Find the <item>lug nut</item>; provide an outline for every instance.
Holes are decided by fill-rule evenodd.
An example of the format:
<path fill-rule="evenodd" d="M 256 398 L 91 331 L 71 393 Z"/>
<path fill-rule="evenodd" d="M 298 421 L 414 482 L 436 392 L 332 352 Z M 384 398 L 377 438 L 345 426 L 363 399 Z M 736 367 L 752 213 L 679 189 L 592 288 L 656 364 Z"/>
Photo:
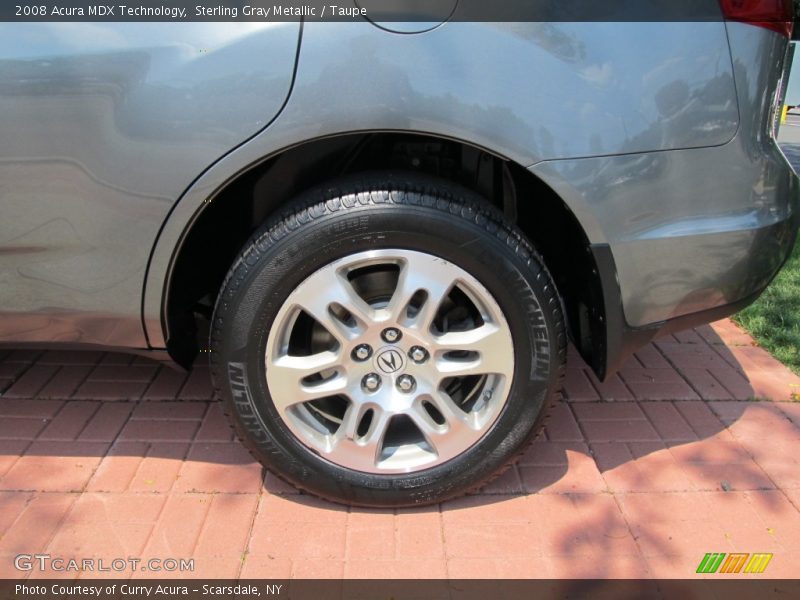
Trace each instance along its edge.
<path fill-rule="evenodd" d="M 402 336 L 401 332 L 395 328 L 386 328 L 382 333 L 382 337 L 386 342 L 391 343 L 397 342 Z"/>
<path fill-rule="evenodd" d="M 362 386 L 365 391 L 369 392 L 373 392 L 377 391 L 380 387 L 381 383 L 381 379 L 378 375 L 374 373 L 370 373 L 363 378 L 362 382 Z"/>
<path fill-rule="evenodd" d="M 416 363 L 420 364 L 424 362 L 428 359 L 428 352 L 423 348 L 419 346 L 413 346 L 409 352 L 409 357 Z"/>
<path fill-rule="evenodd" d="M 352 353 L 353 359 L 361 362 L 365 361 L 370 358 L 372 354 L 372 350 L 370 346 L 366 344 L 361 344 L 354 349 Z"/>
<path fill-rule="evenodd" d="M 408 393 L 414 390 L 416 383 L 413 377 L 409 375 L 401 375 L 397 380 L 397 387 L 401 392 Z"/>

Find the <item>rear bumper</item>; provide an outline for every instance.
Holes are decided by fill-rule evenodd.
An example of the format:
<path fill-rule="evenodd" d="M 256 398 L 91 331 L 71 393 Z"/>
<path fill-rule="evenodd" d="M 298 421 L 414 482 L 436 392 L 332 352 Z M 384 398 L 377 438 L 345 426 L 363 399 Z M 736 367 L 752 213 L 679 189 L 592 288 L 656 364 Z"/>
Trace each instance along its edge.
<path fill-rule="evenodd" d="M 592 248 L 602 282 L 606 314 L 606 373 L 614 372 L 636 350 L 657 336 L 721 319 L 739 311 L 758 299 L 787 261 L 795 245 L 800 225 L 800 181 L 777 144 L 762 139 L 761 144 L 750 146 L 749 160 L 739 162 L 741 172 L 750 172 L 752 178 L 746 187 L 730 188 L 721 181 L 720 187 L 731 191 L 731 204 L 753 207 L 744 217 L 731 214 L 693 220 L 706 225 L 686 235 L 639 236 L 632 250 L 624 242 L 613 247 L 606 244 L 595 244 Z M 623 256 L 629 272 L 636 271 L 639 275 L 626 281 L 617 271 L 615 256 Z M 742 159 L 741 147 L 734 146 L 719 148 L 722 155 Z M 669 317 L 649 322 L 641 318 L 654 311 Z M 641 275 L 650 264 L 648 276 Z M 652 285 L 647 285 L 649 275 Z"/>
<path fill-rule="evenodd" d="M 738 280 L 737 295 L 732 301 L 642 326 L 631 326 L 625 317 L 614 257 L 609 244 L 593 244 L 591 248 L 601 281 L 605 308 L 605 347 L 601 361 L 597 365 L 598 375 L 601 379 L 618 370 L 632 354 L 657 337 L 672 332 L 687 329 L 724 318 L 738 312 L 757 300 L 788 259 L 796 242 L 798 229 L 800 225 L 800 212 L 795 212 L 791 217 L 759 230 L 754 237 L 751 259 L 745 269 L 746 275 Z"/>
<path fill-rule="evenodd" d="M 683 329 L 731 315 L 756 299 L 776 275 L 792 251 L 800 222 L 800 182 L 778 147 L 770 140 L 739 137 L 731 143 L 720 147 L 623 156 L 590 158 L 541 164 L 532 169 L 562 197 L 584 227 L 596 263 L 603 301 L 603 316 L 593 327 L 591 357 L 585 356 L 601 378 L 617 369 L 631 353 L 662 332 Z"/>
<path fill-rule="evenodd" d="M 601 377 L 618 368 L 629 354 L 661 332 L 681 329 L 727 316 L 755 300 L 776 275 L 792 250 L 797 233 L 800 196 L 798 179 L 772 137 L 773 117 L 787 50 L 787 40 L 772 32 L 746 24 L 727 23 L 739 115 L 739 128 L 733 139 L 723 145 L 642 153 L 632 153 L 542 162 L 529 168 L 561 197 L 583 227 L 597 263 L 604 313 L 592 315 L 591 352 L 583 354 Z M 715 128 L 714 119 L 697 126 Z"/>

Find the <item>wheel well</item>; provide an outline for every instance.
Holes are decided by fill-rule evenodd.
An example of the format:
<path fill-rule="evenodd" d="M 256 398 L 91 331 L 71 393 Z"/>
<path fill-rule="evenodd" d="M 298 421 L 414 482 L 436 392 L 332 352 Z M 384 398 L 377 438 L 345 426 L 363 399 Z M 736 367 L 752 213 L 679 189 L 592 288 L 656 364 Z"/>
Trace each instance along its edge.
<path fill-rule="evenodd" d="M 523 167 L 472 145 L 443 138 L 403 133 L 361 133 L 317 140 L 291 148 L 239 175 L 208 201 L 186 236 L 175 261 L 167 297 L 167 347 L 174 359 L 181 364 L 190 364 L 198 351 L 206 348 L 208 326 L 215 301 L 227 272 L 241 248 L 254 231 L 283 205 L 304 190 L 344 174 L 368 170 L 399 169 L 435 175 L 461 184 L 477 192 L 504 212 L 533 242 L 551 272 L 565 304 L 571 337 L 586 360 L 597 370 L 605 359 L 604 309 L 598 273 L 584 231 L 568 207 L 547 185 Z"/>

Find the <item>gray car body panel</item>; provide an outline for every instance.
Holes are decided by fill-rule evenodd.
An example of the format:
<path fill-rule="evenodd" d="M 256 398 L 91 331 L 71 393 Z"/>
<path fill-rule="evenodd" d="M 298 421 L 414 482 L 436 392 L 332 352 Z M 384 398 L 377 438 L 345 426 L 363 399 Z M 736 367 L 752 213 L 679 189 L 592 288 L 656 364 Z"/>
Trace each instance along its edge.
<path fill-rule="evenodd" d="M 141 318 L 142 291 L 148 260 L 159 230 L 176 201 L 206 167 L 266 126 L 282 107 L 292 84 L 301 24 L 177 24 L 49 23 L 41 24 L 3 25 L 0 37 L 0 309 L 0 340 L 19 342 L 60 341 L 146 348 Z"/>
<path fill-rule="evenodd" d="M 156 246 L 148 278 L 145 300 L 145 321 L 150 341 L 163 345 L 163 302 L 171 261 L 185 229 L 205 202 L 231 175 L 266 157 L 307 140 L 360 131 L 397 130 L 440 135 L 477 145 L 524 166 L 565 157 L 723 145 L 735 136 L 738 125 L 736 95 L 725 27 L 722 23 L 450 23 L 421 35 L 396 35 L 361 24 L 307 24 L 303 36 L 295 85 L 287 106 L 270 128 L 211 168 L 177 205 Z M 584 227 L 591 227 L 592 215 L 584 214 Z M 332 46 L 340 50 L 331 56 Z"/>
<path fill-rule="evenodd" d="M 254 143 L 265 150 L 322 136 L 373 129 L 385 129 L 434 133 L 472 142 L 525 166 L 544 160 L 726 144 L 736 134 L 738 118 L 730 57 L 723 23 L 450 23 L 420 35 L 399 35 L 361 24 L 311 24 L 306 27 L 298 65 L 298 79 L 290 101 L 273 128 Z"/>
<path fill-rule="evenodd" d="M 733 23 L 728 25 L 741 118 L 740 128 L 733 140 L 719 147 L 546 162 L 534 166 L 531 171 L 548 183 L 583 219 L 590 242 L 610 244 L 617 267 L 625 316 L 629 326 L 639 327 L 733 303 L 766 286 L 782 264 L 788 241 L 775 234 L 781 224 L 793 221 L 798 212 L 798 181 L 769 132 L 771 107 L 781 74 L 781 62 L 773 59 L 786 53 L 787 39 L 751 26 Z M 765 66 L 766 57 L 773 57 L 771 65 Z"/>
<path fill-rule="evenodd" d="M 207 204 L 234 176 L 286 149 L 317 138 L 367 131 L 408 131 L 442 136 L 475 145 L 528 168 L 552 187 L 572 210 L 592 243 L 611 245 L 627 321 L 637 327 L 727 302 L 770 279 L 788 248 L 767 248 L 767 259 L 755 258 L 762 232 L 795 214 L 796 182 L 765 126 L 784 38 L 748 25 L 706 23 L 449 23 L 417 35 L 395 34 L 366 23 L 314 24 L 304 26 L 294 85 L 290 93 L 289 29 L 251 33 L 251 43 L 273 44 L 282 59 L 259 62 L 276 76 L 275 94 L 242 101 L 242 110 L 262 120 L 242 120 L 248 127 L 202 138 L 214 148 L 203 155 L 192 148 L 194 174 L 174 174 L 169 151 L 180 152 L 186 139 L 170 139 L 172 120 L 162 122 L 153 175 L 141 195 L 126 193 L 132 177 L 143 178 L 136 160 L 116 166 L 126 173 L 107 181 L 125 194 L 104 227 L 93 228 L 101 251 L 110 234 L 121 262 L 108 267 L 90 254 L 81 256 L 71 280 L 85 291 L 56 298 L 58 287 L 0 299 L 0 314 L 38 314 L 40 333 L 13 332 L 0 315 L 0 338 L 24 340 L 50 336 L 53 314 L 78 323 L 82 341 L 124 346 L 166 347 L 165 308 L 172 265 L 184 236 Z M 20 269 L 33 255 L 15 250 L 15 236 L 42 226 L 50 207 L 29 208 L 41 190 L 28 183 L 28 222 L 0 228 L 0 274 L 11 289 L 26 290 Z M 43 243 L 44 266 L 56 271 L 67 250 Z M 89 209 L 114 197 L 105 187 L 88 191 Z M 231 52 L 228 66 L 239 74 L 256 66 Z M 152 124 L 142 115 L 153 108 L 145 103 L 128 115 L 129 124 Z M 0 185 L 14 189 L 14 171 L 0 174 Z M 137 158 L 125 139 L 119 159 Z M 93 148 L 91 160 L 108 160 L 104 148 Z M 11 162 L 21 156 L 13 143 L 4 151 Z M 0 195 L 1 211 L 13 205 L 7 190 Z M 60 178 L 38 175 L 57 192 Z M 119 88 L 117 102 L 126 106 L 127 88 Z M 64 131 L 78 153 L 81 138 Z M 0 96 L 0 101 L 15 107 L 20 99 Z M 9 71 L 5 59 L 0 65 L 0 78 Z M 18 138 L 24 138 L 25 121 L 20 121 Z M 120 121 L 111 118 L 111 130 L 118 130 Z M 187 33 L 200 24 L 184 24 Z M 144 147 L 154 143 L 144 135 Z"/>

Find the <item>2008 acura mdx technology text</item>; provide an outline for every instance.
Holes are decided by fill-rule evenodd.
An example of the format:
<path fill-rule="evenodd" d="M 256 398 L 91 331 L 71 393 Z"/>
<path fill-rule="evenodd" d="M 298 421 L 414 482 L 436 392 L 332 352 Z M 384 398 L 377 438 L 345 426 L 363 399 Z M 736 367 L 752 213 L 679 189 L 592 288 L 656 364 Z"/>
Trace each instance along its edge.
<path fill-rule="evenodd" d="M 440 501 L 480 487 L 508 467 L 536 436 L 559 392 L 569 339 L 601 379 L 656 335 L 720 318 L 749 304 L 764 290 L 788 256 L 798 228 L 798 181 L 775 142 L 788 56 L 791 4 L 782 0 L 714 0 L 719 19 L 677 22 L 573 22 L 319 23 L 5 23 L 0 38 L 0 339 L 4 344 L 125 349 L 189 367 L 201 350 L 209 350 L 215 387 L 239 437 L 264 466 L 299 488 L 332 500 L 364 506 L 402 506 Z"/>

